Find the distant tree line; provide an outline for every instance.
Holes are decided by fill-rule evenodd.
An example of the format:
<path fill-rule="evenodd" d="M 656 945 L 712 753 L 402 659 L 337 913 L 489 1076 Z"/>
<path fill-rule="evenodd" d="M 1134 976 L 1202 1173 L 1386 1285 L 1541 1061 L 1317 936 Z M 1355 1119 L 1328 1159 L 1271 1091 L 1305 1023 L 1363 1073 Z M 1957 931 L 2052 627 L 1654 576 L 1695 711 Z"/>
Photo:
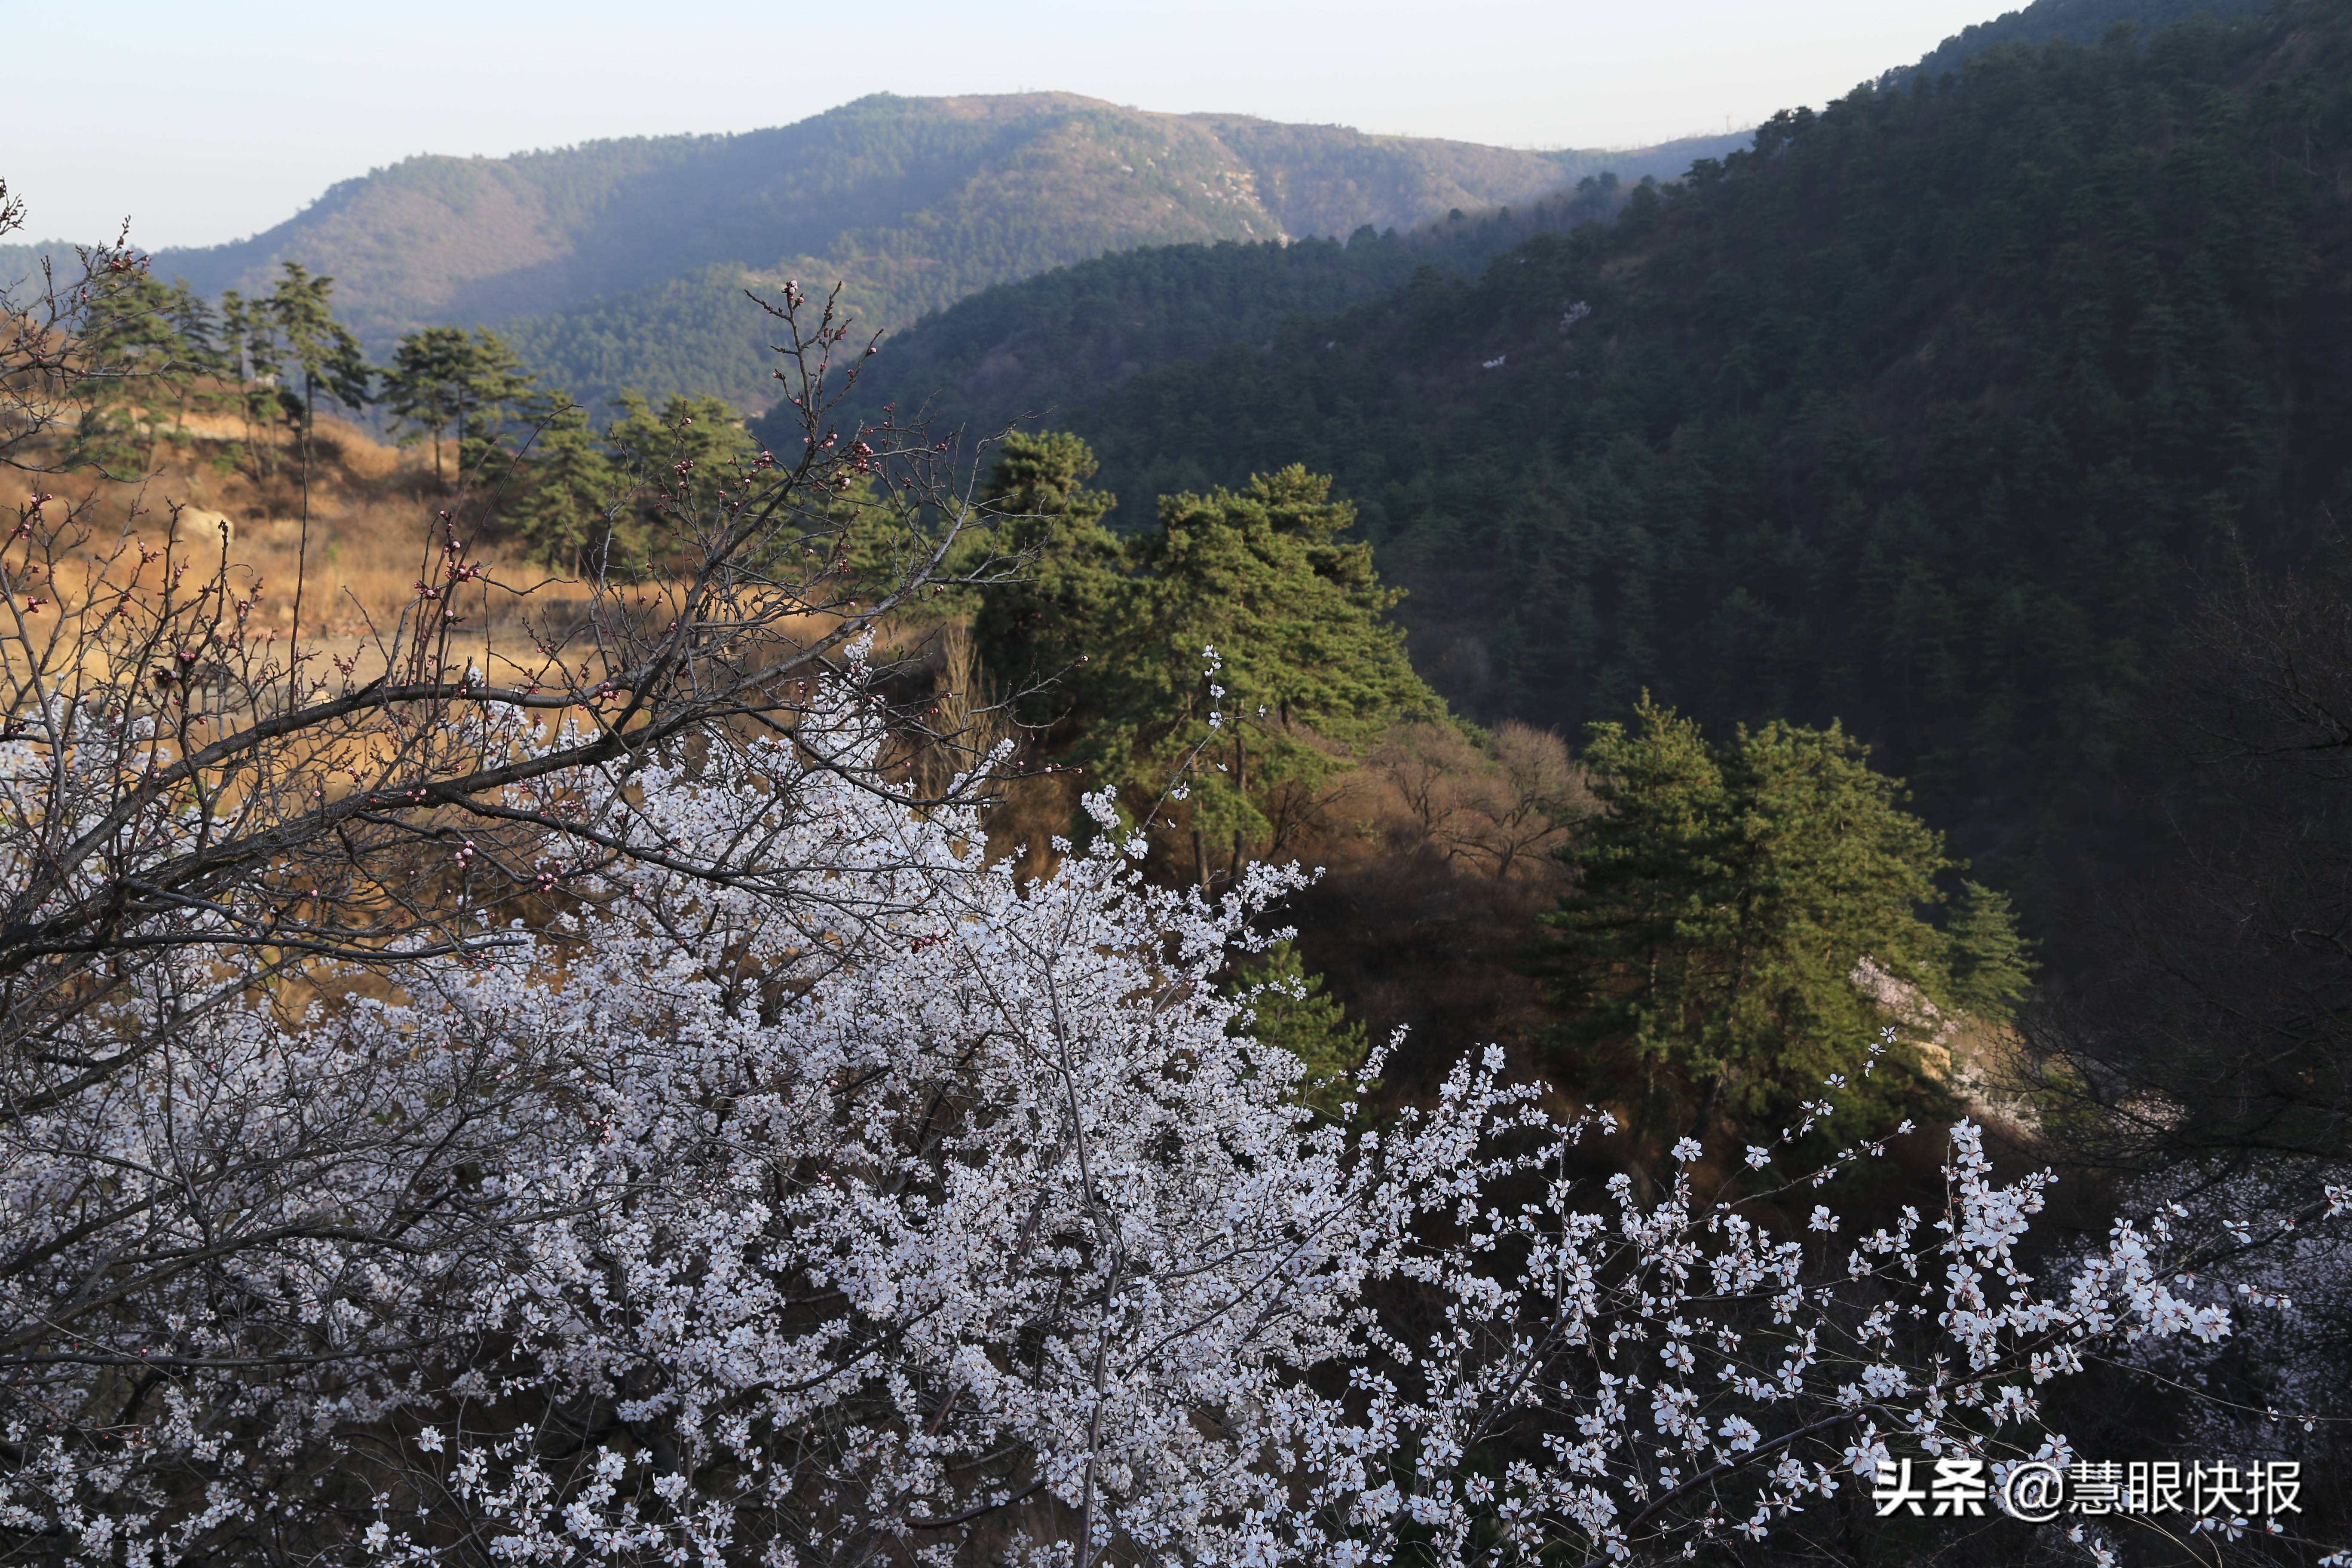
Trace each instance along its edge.
<path fill-rule="evenodd" d="M 436 485 L 446 491 L 496 495 L 498 519 L 536 556 L 559 568 L 581 572 L 642 561 L 647 543 L 647 475 L 670 489 L 708 485 L 752 452 L 754 441 L 728 405 L 713 397 L 673 395 L 657 407 L 625 389 L 601 426 L 564 391 L 530 373 L 510 340 L 490 330 L 433 325 L 402 336 L 384 364 L 370 365 L 355 335 L 333 317 L 331 279 L 288 260 L 271 291 L 249 299 L 231 289 L 215 306 L 181 281 L 166 285 L 142 269 L 90 304 L 86 352 L 118 370 L 93 386 L 92 410 L 80 427 L 81 452 L 89 460 L 120 473 L 138 468 L 154 438 L 186 443 L 190 414 L 233 416 L 245 430 L 226 458 L 262 479 L 277 468 L 285 436 L 304 452 L 321 403 L 356 414 L 381 407 L 404 446 L 430 443 Z"/>

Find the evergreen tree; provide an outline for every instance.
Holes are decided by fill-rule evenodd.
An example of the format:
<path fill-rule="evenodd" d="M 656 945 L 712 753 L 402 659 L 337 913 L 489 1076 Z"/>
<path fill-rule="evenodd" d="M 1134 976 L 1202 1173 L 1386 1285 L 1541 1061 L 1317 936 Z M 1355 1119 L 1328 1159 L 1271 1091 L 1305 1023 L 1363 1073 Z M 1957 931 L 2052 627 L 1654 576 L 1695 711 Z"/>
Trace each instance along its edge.
<path fill-rule="evenodd" d="M 984 658 L 1003 675 L 1058 676 L 1067 701 L 1056 731 L 1065 756 L 1148 815 L 1180 770 L 1190 768 L 1180 818 L 1197 879 L 1235 873 L 1260 852 L 1279 848 L 1301 825 L 1319 785 L 1396 718 L 1437 712 L 1439 703 L 1409 666 L 1401 634 L 1384 616 L 1400 595 L 1380 584 L 1367 546 L 1340 539 L 1354 521 L 1350 506 L 1329 499 L 1328 479 L 1296 466 L 1251 479 L 1244 489 L 1162 497 L 1156 529 L 1121 543 L 1098 522 L 1111 499 L 1083 489 L 1093 457 L 1071 437 L 1040 437 L 1008 445 L 986 493 L 1004 516 L 1003 542 L 1041 552 L 1030 582 L 991 593 L 978 617 Z"/>
<path fill-rule="evenodd" d="M 469 333 L 454 327 L 432 327 L 407 335 L 399 342 L 386 381 L 386 403 L 419 435 L 429 435 L 434 443 L 436 482 L 446 483 L 442 466 L 443 432 L 453 435 L 461 476 L 484 480 L 491 468 L 502 471 L 507 454 L 499 443 L 501 429 L 533 386 L 509 341 L 484 328 Z"/>
<path fill-rule="evenodd" d="M 2033 944 L 2019 933 L 2010 897 L 1974 881 L 1964 881 L 1946 928 L 1950 948 L 1951 998 L 1971 1015 L 1999 1026 L 2011 1022 L 2018 1004 L 2030 987 L 2036 966 L 2032 954 Z"/>
<path fill-rule="evenodd" d="M 163 406 L 172 406 L 173 431 L 184 436 L 186 409 L 198 384 L 225 371 L 213 309 L 183 280 L 166 286 L 141 267 L 99 279 L 84 294 L 80 352 L 91 372 L 79 384 L 89 403 L 77 434 L 77 458 L 119 472 L 136 468 L 147 459 L 149 437 L 159 431 Z"/>
<path fill-rule="evenodd" d="M 1891 1024 L 1916 1040 L 1962 997 L 2014 996 L 2013 975 L 1974 969 L 1965 988 L 1952 979 L 1954 942 L 1921 917 L 1940 900 L 1935 879 L 1953 868 L 1937 834 L 1904 810 L 1902 785 L 1867 766 L 1865 749 L 1841 731 L 1771 723 L 1713 746 L 1696 725 L 1643 698 L 1633 724 L 1595 723 L 1583 760 L 1604 810 L 1588 821 L 1566 854 L 1578 883 L 1549 921 L 1555 931 L 1570 1077 L 1619 1063 L 1635 1070 L 1652 1096 L 1647 1113 L 1696 1127 L 1782 1118 L 1836 1073 L 1852 1079 L 1853 1112 L 1884 1111 L 1928 1089 L 1915 1055 L 1860 1074 L 1868 1044 Z M 1987 957 L 2018 950 L 2005 903 L 1972 897 L 1968 951 Z"/>
<path fill-rule="evenodd" d="M 755 445 L 741 418 L 722 400 L 709 396 L 670 395 L 656 411 L 641 393 L 624 389 L 616 398 L 622 412 L 607 427 L 604 437 L 622 462 L 641 469 L 667 468 L 675 475 L 725 476 L 751 455 Z"/>
<path fill-rule="evenodd" d="M 436 325 L 404 335 L 396 344 L 393 361 L 384 376 L 384 401 L 391 413 L 412 428 L 403 436 L 403 446 L 422 437 L 432 441 L 436 484 L 446 485 L 442 442 L 444 431 L 461 418 L 467 408 L 467 388 L 479 345 L 462 328 Z"/>
<path fill-rule="evenodd" d="M 1099 629 L 1113 624 L 1125 608 L 1129 584 L 1123 543 L 1101 523 L 1117 498 L 1086 487 L 1097 467 L 1086 443 L 1066 433 L 1012 433 L 1005 436 L 979 500 L 985 513 L 995 520 L 973 548 L 1031 556 L 1022 579 L 992 588 L 982 597 L 974 616 L 973 637 L 984 667 L 1026 689 L 1075 673 Z M 1026 705 L 1031 722 L 1050 722 L 1070 702 L 1066 682 L 1038 689 Z"/>
<path fill-rule="evenodd" d="M 274 466 L 274 447 L 258 437 L 277 402 L 276 390 L 279 363 L 274 335 L 268 330 L 265 309 L 233 289 L 224 291 L 220 304 L 221 352 L 225 371 L 234 388 L 231 398 L 247 429 L 246 451 L 256 475 L 267 475 Z"/>
<path fill-rule="evenodd" d="M 185 418 L 192 398 L 207 405 L 217 400 L 217 392 L 196 394 L 200 382 L 227 380 L 230 368 L 223 351 L 220 317 L 212 305 L 184 279 L 176 279 L 170 289 L 163 309 L 175 336 L 175 374 L 171 384 L 175 399 L 175 427 L 184 434 Z"/>
<path fill-rule="evenodd" d="M 656 409 L 638 392 L 625 390 L 617 397 L 622 412 L 604 430 L 614 477 L 633 493 L 632 506 L 615 517 L 614 544 L 625 552 L 614 559 L 641 560 L 662 530 L 665 513 L 699 509 L 717 500 L 720 492 L 738 487 L 756 445 L 733 410 L 715 397 L 672 395 Z"/>
<path fill-rule="evenodd" d="M 321 394 L 354 410 L 371 402 L 372 374 L 356 336 L 334 318 L 331 307 L 332 277 L 312 275 L 298 261 L 280 262 L 280 276 L 268 299 L 261 302 L 260 321 L 278 346 L 278 362 L 301 374 L 300 388 L 278 387 L 278 397 L 286 419 L 308 440 Z"/>
<path fill-rule="evenodd" d="M 519 529 L 533 555 L 556 568 L 586 577 L 637 564 L 643 558 L 643 531 L 625 511 L 623 477 L 599 443 L 583 410 L 559 391 L 537 398 L 524 415 L 532 430 L 515 473 L 515 496 L 504 509 L 504 516 Z"/>
<path fill-rule="evenodd" d="M 1253 1016 L 1246 1033 L 1262 1043 L 1278 1046 L 1298 1058 L 1306 1070 L 1296 1097 L 1326 1119 L 1338 1119 L 1344 1105 L 1359 1097 L 1355 1078 L 1370 1054 L 1365 1026 L 1348 1018 L 1344 1006 L 1327 992 L 1323 976 L 1308 972 L 1292 942 L 1276 942 L 1262 956 L 1243 965 L 1233 993 L 1249 997 Z"/>
<path fill-rule="evenodd" d="M 184 384 L 186 353 L 171 311 L 172 291 L 142 268 L 110 278 L 86 299 L 81 347 L 92 373 L 81 382 L 89 402 L 77 430 L 73 460 L 90 463 L 104 470 L 126 476 L 144 464 L 148 447 L 140 428 L 142 413 L 152 422 L 155 403 L 174 395 L 174 383 Z"/>
<path fill-rule="evenodd" d="M 373 373 L 354 334 L 332 315 L 332 277 L 310 274 L 299 262 L 286 261 L 269 295 L 249 300 L 233 289 L 223 293 L 218 318 L 219 339 L 203 349 L 205 363 L 236 387 L 233 395 L 246 421 L 257 473 L 268 473 L 272 466 L 269 444 L 253 439 L 274 415 L 307 445 L 321 395 L 355 410 L 372 401 Z M 163 300 L 163 314 L 197 321 L 210 316 L 190 293 L 184 301 Z"/>
<path fill-rule="evenodd" d="M 1128 788 L 1149 788 L 1210 723 L 1217 728 L 1192 774 L 1188 824 L 1197 874 L 1205 885 L 1217 849 L 1233 875 L 1262 847 L 1278 849 L 1299 826 L 1318 787 L 1398 717 L 1434 715 L 1442 706 L 1409 666 L 1402 631 L 1385 617 L 1402 595 L 1380 584 L 1368 545 L 1339 540 L 1355 520 L 1351 505 L 1329 499 L 1329 480 L 1294 465 L 1234 489 L 1162 497 L 1157 529 L 1134 540 L 1128 552 L 1139 580 L 1132 625 L 1105 628 L 1104 650 L 1082 687 L 1098 692 L 1104 732 L 1080 748 Z"/>

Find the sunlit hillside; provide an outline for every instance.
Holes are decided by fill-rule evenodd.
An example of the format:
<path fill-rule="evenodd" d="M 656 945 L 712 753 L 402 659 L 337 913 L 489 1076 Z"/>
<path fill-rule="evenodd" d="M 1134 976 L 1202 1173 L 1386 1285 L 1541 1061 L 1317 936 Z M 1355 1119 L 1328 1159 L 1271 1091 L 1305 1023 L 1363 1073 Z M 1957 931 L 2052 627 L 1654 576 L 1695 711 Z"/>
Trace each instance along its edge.
<path fill-rule="evenodd" d="M 1722 137 L 1602 160 L 1585 153 L 1540 153 L 1232 117 L 1156 114 L 1061 92 L 950 99 L 870 98 L 790 125 L 736 135 L 625 139 L 496 159 L 421 156 L 339 184 L 301 214 L 247 241 L 199 250 L 165 250 L 157 265 L 206 289 L 262 287 L 278 260 L 291 258 L 338 278 L 340 308 L 371 341 L 428 321 L 502 322 L 650 288 L 721 264 L 753 272 L 847 278 L 890 319 L 905 319 L 986 283 L 1139 244 L 1219 238 L 1254 239 L 1409 226 L 1448 211 L 1527 198 L 1611 164 L 1676 172 Z"/>
<path fill-rule="evenodd" d="M 1062 92 L 949 99 L 869 98 L 793 124 L 736 135 L 623 139 L 497 159 L 419 156 L 339 184 L 296 217 L 241 243 L 160 254 L 158 275 L 184 277 L 203 291 L 265 289 L 278 262 L 290 258 L 336 279 L 338 310 L 373 348 L 425 322 L 505 324 L 554 378 L 575 387 L 718 394 L 753 406 L 763 401 L 762 330 L 739 308 L 742 287 L 840 279 L 872 325 L 899 324 L 987 285 L 1136 246 L 1349 233 L 1366 224 L 1383 229 L 1538 195 L 1607 164 L 1627 174 L 1673 174 L 1736 138 L 1705 138 L 1631 153 L 1536 153 L 1224 116 L 1154 114 Z"/>

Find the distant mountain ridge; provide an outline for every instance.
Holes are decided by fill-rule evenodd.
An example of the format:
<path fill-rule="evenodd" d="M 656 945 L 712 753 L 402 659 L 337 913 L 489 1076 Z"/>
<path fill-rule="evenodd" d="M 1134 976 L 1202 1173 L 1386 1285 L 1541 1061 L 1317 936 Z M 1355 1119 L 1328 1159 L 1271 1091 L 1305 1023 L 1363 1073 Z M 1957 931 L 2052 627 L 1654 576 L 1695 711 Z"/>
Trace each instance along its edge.
<path fill-rule="evenodd" d="M 231 245 L 162 251 L 157 268 L 207 291 L 263 288 L 282 259 L 335 277 L 337 310 L 379 353 L 401 332 L 429 323 L 492 324 L 514 336 L 532 365 L 592 404 L 627 385 L 653 394 L 714 393 L 752 411 L 766 405 L 766 324 L 741 290 L 839 279 L 867 325 L 901 329 L 993 286 L 1142 248 L 1349 236 L 1515 208 L 1522 225 L 1538 198 L 1603 172 L 1670 180 L 1747 144 L 1748 132 L 1617 152 L 1528 152 L 1217 114 L 1160 115 L 1063 92 L 940 99 L 872 96 L 789 125 L 734 135 L 625 138 L 499 158 L 420 156 L 338 184 L 286 223 Z M 2001 44 L 2096 43 L 2123 23 L 2145 41 L 2166 23 L 2194 13 L 2235 22 L 2266 10 L 2273 0 L 2040 0 L 1964 31 L 1880 84 L 1947 74 Z M 1309 265 L 1297 308 L 1328 311 L 1392 283 L 1388 258 L 1350 254 L 1347 266 Z M 0 283 L 28 275 L 57 244 L 0 247 Z M 1132 355 L 1098 333 L 1091 346 L 1115 376 Z M 1473 266 L 1486 257 L 1452 245 L 1437 261 Z M 1057 402 L 1080 387 L 1037 384 Z"/>
<path fill-rule="evenodd" d="M 1916 72 L 1932 77 L 1958 69 L 1970 59 L 2000 46 L 2036 47 L 2057 42 L 2086 47 L 2100 44 L 2114 27 L 2126 26 L 2142 43 L 2164 27 L 2201 16 L 2217 22 L 2244 21 L 2263 16 L 2278 0 L 2034 0 L 2033 4 L 1968 27 L 1946 40 L 1915 65 L 1887 73 L 1886 85 L 1895 85 Z"/>
<path fill-rule="evenodd" d="M 937 426 L 987 433 L 1028 417 L 1069 416 L 1129 381 L 1237 345 L 1268 346 L 1291 317 L 1331 316 L 1403 284 L 1423 266 L 1463 279 L 1536 234 L 1559 232 L 1615 216 L 1644 174 L 1679 179 L 1689 164 L 1663 169 L 1602 154 L 1593 164 L 1626 173 L 1605 188 L 1590 176 L 1581 188 L 1382 237 L 1354 235 L 1348 243 L 1140 247 L 983 289 L 892 335 L 861 377 L 860 412 L 872 417 L 883 405 L 928 411 Z M 1993 49 L 2059 43 L 2097 47 L 2119 26 L 2130 26 L 2135 47 L 2147 46 L 2170 24 L 2196 16 L 2240 28 L 2276 0 L 2038 0 L 1949 38 L 1916 66 L 1886 73 L 1874 86 L 1879 92 L 1937 80 Z M 1201 444 L 1171 433 L 1171 447 Z"/>
<path fill-rule="evenodd" d="M 869 321 L 902 323 L 990 284 L 1137 246 L 1347 234 L 1362 226 L 1404 228 L 1450 211 L 1528 200 L 1606 164 L 1622 174 L 1672 173 L 1739 138 L 1701 138 L 1626 154 L 1528 152 L 1212 114 L 1162 115 L 1063 93 L 936 99 L 873 96 L 788 126 L 734 135 L 625 139 L 496 159 L 420 156 L 340 184 L 287 223 L 233 245 L 160 252 L 156 269 L 208 291 L 261 288 L 283 258 L 335 277 L 337 309 L 373 347 L 427 322 L 512 324 L 541 361 L 594 365 L 693 331 L 698 304 L 730 300 L 747 342 L 761 333 L 736 290 L 747 283 L 842 279 Z M 743 398 L 746 387 L 695 386 Z"/>

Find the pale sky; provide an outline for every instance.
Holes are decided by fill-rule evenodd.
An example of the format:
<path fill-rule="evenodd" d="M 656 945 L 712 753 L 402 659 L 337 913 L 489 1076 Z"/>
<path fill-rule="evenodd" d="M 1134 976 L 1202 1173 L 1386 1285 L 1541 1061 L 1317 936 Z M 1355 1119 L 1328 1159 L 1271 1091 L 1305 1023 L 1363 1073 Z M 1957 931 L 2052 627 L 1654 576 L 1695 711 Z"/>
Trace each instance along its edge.
<path fill-rule="evenodd" d="M 824 7 L 732 0 L 110 0 L 106 5 L 0 0 L 0 25 L 17 79 L 37 89 L 0 131 L 0 177 L 30 205 L 25 238 L 109 236 L 126 215 L 142 247 L 215 244 L 279 223 L 335 182 L 419 153 L 497 154 L 615 135 L 748 130 L 790 122 L 876 90 L 919 96 L 1058 89 L 1160 111 L 1215 110 L 1524 147 L 1624 147 L 1750 124 L 1780 108 L 1820 103 L 2022 0 L 1502 0 L 1460 5 L 1203 0 L 1145 6 L 1091 0 L 909 1 Z"/>

